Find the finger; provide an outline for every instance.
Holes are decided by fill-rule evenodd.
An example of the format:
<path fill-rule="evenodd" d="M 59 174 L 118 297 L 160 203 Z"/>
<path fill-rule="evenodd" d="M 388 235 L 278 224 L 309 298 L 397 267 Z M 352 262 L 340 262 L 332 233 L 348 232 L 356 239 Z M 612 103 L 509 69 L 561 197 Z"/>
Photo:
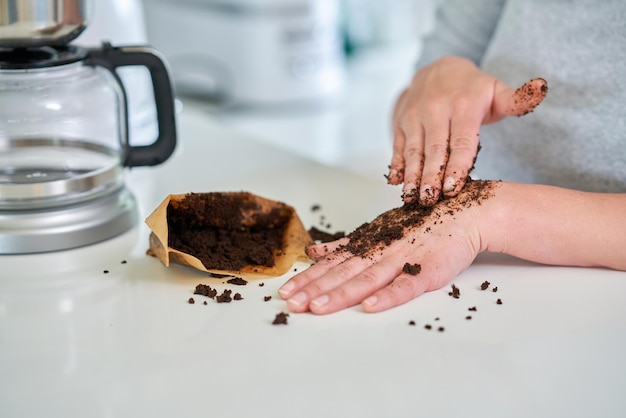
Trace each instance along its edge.
<path fill-rule="evenodd" d="M 401 273 L 387 286 L 376 292 L 362 302 L 362 308 L 367 312 L 379 312 L 405 303 L 429 290 L 429 281 L 422 277 Z"/>
<path fill-rule="evenodd" d="M 418 188 L 422 180 L 422 174 L 424 163 L 424 132 L 422 126 L 413 122 L 412 124 L 404 128 L 404 133 L 406 140 L 403 157 L 405 162 L 404 173 L 403 200 L 408 203 L 415 201 L 419 195 Z"/>
<path fill-rule="evenodd" d="M 494 99 L 492 117 L 487 123 L 498 120 L 506 116 L 522 116 L 533 111 L 543 100 L 548 91 L 548 86 L 546 81 L 540 77 L 527 82 L 520 87 L 514 90 L 503 83 L 498 83 Z"/>
<path fill-rule="evenodd" d="M 348 243 L 350 238 L 341 238 L 341 239 L 330 242 L 319 244 L 310 245 L 305 248 L 305 251 L 308 257 L 315 261 L 319 261 L 333 252 L 339 247 Z"/>
<path fill-rule="evenodd" d="M 304 275 L 318 265 L 313 266 L 301 274 L 305 277 L 296 278 L 295 275 L 292 280 L 299 288 L 290 295 L 287 299 L 287 305 L 290 310 L 294 312 L 303 312 L 309 310 L 309 302 L 314 299 L 345 282 L 358 274 L 373 261 L 366 258 L 353 257 L 337 264 L 332 264 L 335 258 L 331 260 L 331 264 L 325 264 L 323 269 L 316 269 L 306 276 Z M 326 268 L 330 266 L 330 269 Z"/>
<path fill-rule="evenodd" d="M 358 304 L 369 295 L 382 288 L 393 280 L 401 272 L 401 264 L 394 259 L 386 259 L 383 261 L 373 264 L 342 284 L 312 300 L 309 306 L 311 312 L 318 314 L 328 314 Z"/>
<path fill-rule="evenodd" d="M 467 111 L 455 112 L 466 117 L 454 117 L 451 123 L 450 132 L 449 157 L 445 171 L 442 189 L 444 196 L 449 197 L 456 196 L 464 186 L 469 173 L 472 169 L 477 156 L 479 143 L 479 132 L 482 116 L 482 114 L 477 113 L 473 115 Z"/>
<path fill-rule="evenodd" d="M 285 282 L 278 290 L 279 295 L 284 299 L 288 299 L 302 288 L 323 275 L 336 265 L 350 257 L 350 253 L 346 252 L 340 252 L 321 260 L 308 268 L 304 271 L 295 275 Z"/>
<path fill-rule="evenodd" d="M 404 133 L 400 127 L 400 123 L 399 121 L 406 105 L 408 89 L 405 89 L 398 98 L 394 107 L 392 120 L 393 138 L 392 157 L 388 175 L 386 176 L 389 184 L 396 185 L 401 184 L 404 180 L 404 156 L 405 138 Z"/>
<path fill-rule="evenodd" d="M 405 161 L 404 160 L 405 136 L 403 131 L 398 126 L 394 130 L 394 139 L 393 144 L 392 157 L 387 178 L 388 184 L 395 185 L 401 184 L 404 180 Z"/>
<path fill-rule="evenodd" d="M 449 155 L 450 122 L 448 117 L 433 116 L 425 126 L 425 158 L 419 193 L 419 200 L 422 205 L 427 206 L 431 206 L 438 201 L 441 194 L 442 182 Z"/>

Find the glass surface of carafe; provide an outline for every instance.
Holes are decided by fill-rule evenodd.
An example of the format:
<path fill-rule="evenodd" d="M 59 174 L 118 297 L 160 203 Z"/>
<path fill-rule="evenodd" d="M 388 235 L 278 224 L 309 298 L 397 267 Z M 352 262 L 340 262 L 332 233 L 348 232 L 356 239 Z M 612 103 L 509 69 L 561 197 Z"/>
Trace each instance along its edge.
<path fill-rule="evenodd" d="M 164 64 L 156 54 L 143 48 L 125 50 L 104 45 L 103 49 L 57 48 L 52 51 L 54 59 L 50 60 L 35 58 L 33 54 L 47 54 L 46 48 L 35 51 L 11 51 L 3 57 L 4 66 L 0 70 L 0 209 L 28 209 L 66 205 L 95 198 L 111 192 L 123 186 L 123 168 L 127 166 L 156 165 L 166 160 L 172 153 L 176 141 L 172 91 Z M 128 116 L 126 94 L 115 69 L 127 65 L 146 65 L 151 72 L 156 105 L 159 134 L 152 145 L 134 147 L 129 145 L 128 130 Z"/>

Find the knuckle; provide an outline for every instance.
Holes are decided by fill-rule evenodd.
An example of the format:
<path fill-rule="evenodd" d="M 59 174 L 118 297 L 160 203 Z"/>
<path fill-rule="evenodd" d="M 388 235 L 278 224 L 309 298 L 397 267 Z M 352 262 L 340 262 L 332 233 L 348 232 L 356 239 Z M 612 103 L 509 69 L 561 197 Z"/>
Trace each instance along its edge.
<path fill-rule="evenodd" d="M 354 279 L 360 286 L 365 288 L 369 290 L 374 290 L 379 287 L 378 280 L 378 276 L 370 270 L 365 270 Z"/>
<path fill-rule="evenodd" d="M 426 154 L 429 155 L 443 157 L 448 154 L 449 148 L 448 143 L 446 142 L 431 142 L 433 143 L 429 143 L 426 147 Z"/>

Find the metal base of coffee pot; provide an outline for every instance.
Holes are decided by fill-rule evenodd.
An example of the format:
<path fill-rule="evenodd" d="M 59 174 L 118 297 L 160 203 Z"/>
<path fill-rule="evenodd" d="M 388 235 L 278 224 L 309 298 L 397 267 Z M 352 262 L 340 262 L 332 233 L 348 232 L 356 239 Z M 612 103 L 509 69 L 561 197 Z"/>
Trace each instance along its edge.
<path fill-rule="evenodd" d="M 18 254 L 37 253 L 70 249 L 92 244 L 106 240 L 125 232 L 137 224 L 138 220 L 138 210 L 135 198 L 130 191 L 123 187 L 114 192 L 97 198 L 76 204 L 45 209 L 27 210 L 0 210 L 0 254 Z"/>

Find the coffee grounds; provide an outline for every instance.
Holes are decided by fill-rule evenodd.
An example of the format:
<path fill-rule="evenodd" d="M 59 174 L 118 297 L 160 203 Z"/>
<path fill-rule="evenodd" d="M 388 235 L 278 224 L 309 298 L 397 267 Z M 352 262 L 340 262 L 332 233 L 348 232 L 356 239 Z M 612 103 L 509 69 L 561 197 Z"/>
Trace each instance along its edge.
<path fill-rule="evenodd" d="M 481 290 L 485 290 L 489 287 L 490 283 L 491 282 L 485 281 L 481 284 L 480 288 Z"/>
<path fill-rule="evenodd" d="M 445 328 L 443 327 L 439 327 L 438 330 L 440 332 L 444 332 Z"/>
<path fill-rule="evenodd" d="M 416 325 L 416 322 L 414 320 L 410 320 L 409 323 L 409 325 L 414 326 Z"/>
<path fill-rule="evenodd" d="M 473 317 L 469 315 L 464 318 L 467 320 L 471 320 L 472 318 Z"/>
<path fill-rule="evenodd" d="M 460 298 L 460 289 L 456 286 L 453 283 L 451 287 L 452 289 L 452 291 L 447 294 L 450 296 L 451 296 L 456 299 Z"/>
<path fill-rule="evenodd" d="M 197 284 L 193 294 L 197 294 L 205 296 L 211 298 L 215 298 L 217 294 L 217 290 L 212 288 L 208 285 L 202 284 Z"/>
<path fill-rule="evenodd" d="M 426 324 L 424 327 L 425 329 L 430 330 L 432 329 L 432 326 L 430 324 Z"/>
<path fill-rule="evenodd" d="M 502 303 L 502 300 L 501 299 L 497 299 L 496 303 L 499 305 L 503 304 Z"/>
<path fill-rule="evenodd" d="M 492 290 L 493 293 L 494 291 L 494 293 L 498 291 L 498 287 L 494 287 Z"/>
<path fill-rule="evenodd" d="M 288 320 L 289 314 L 287 313 L 281 312 L 277 314 L 276 314 L 275 318 L 272 323 L 274 325 L 286 325 L 288 324 Z"/>
<path fill-rule="evenodd" d="M 346 235 L 344 231 L 340 231 L 333 233 L 326 232 L 319 229 L 313 226 L 308 231 L 309 234 L 314 241 L 322 243 L 331 242 L 345 237 Z"/>
<path fill-rule="evenodd" d="M 388 211 L 380 215 L 370 223 L 365 223 L 347 235 L 349 242 L 339 247 L 337 251 L 347 251 L 353 255 L 365 258 L 370 257 L 376 252 L 388 247 L 392 242 L 402 239 L 411 231 L 422 226 L 427 222 L 432 222 L 432 225 L 442 224 L 444 218 L 476 205 L 481 205 L 483 201 L 493 196 L 495 189 L 499 183 L 498 181 L 485 181 L 469 179 L 457 196 L 449 198 L 443 197 L 436 205 L 428 207 L 423 206 L 418 202 L 406 203 L 402 206 Z M 424 232 L 430 232 L 429 225 Z"/>
<path fill-rule="evenodd" d="M 189 193 L 182 201 L 171 201 L 167 211 L 168 233 L 168 246 L 198 258 L 207 269 L 215 269 L 236 271 L 250 265 L 265 266 L 270 267 L 274 266 L 274 253 L 282 250 L 284 246 L 284 236 L 290 218 L 293 212 L 287 205 L 281 204 L 264 214 L 252 195 L 242 194 L 207 193 L 203 194 Z"/>
<path fill-rule="evenodd" d="M 227 283 L 235 285 L 245 286 L 248 282 L 244 279 L 239 277 L 233 277 L 233 278 L 228 280 Z"/>
<path fill-rule="evenodd" d="M 222 294 L 216 297 L 215 299 L 217 303 L 229 303 L 233 300 L 232 299 L 231 295 L 232 291 L 228 289 L 225 289 Z"/>
<path fill-rule="evenodd" d="M 265 302 L 270 301 L 272 298 L 272 296 L 265 296 L 264 299 Z"/>
<path fill-rule="evenodd" d="M 191 296 L 188 300 L 189 305 L 190 304 L 194 304 L 195 302 L 195 301 Z"/>
<path fill-rule="evenodd" d="M 405 263 L 402 269 L 404 273 L 412 275 L 416 275 L 420 273 L 421 271 L 421 265 L 416 263 L 414 264 Z"/>
<path fill-rule="evenodd" d="M 233 299 L 237 301 L 242 300 L 243 300 L 243 298 L 241 294 L 239 293 L 235 293 L 235 296 L 234 294 Z"/>
<path fill-rule="evenodd" d="M 470 311 L 475 311 L 473 312 L 477 311 L 477 308 L 478 307 L 474 306 L 467 309 Z"/>

